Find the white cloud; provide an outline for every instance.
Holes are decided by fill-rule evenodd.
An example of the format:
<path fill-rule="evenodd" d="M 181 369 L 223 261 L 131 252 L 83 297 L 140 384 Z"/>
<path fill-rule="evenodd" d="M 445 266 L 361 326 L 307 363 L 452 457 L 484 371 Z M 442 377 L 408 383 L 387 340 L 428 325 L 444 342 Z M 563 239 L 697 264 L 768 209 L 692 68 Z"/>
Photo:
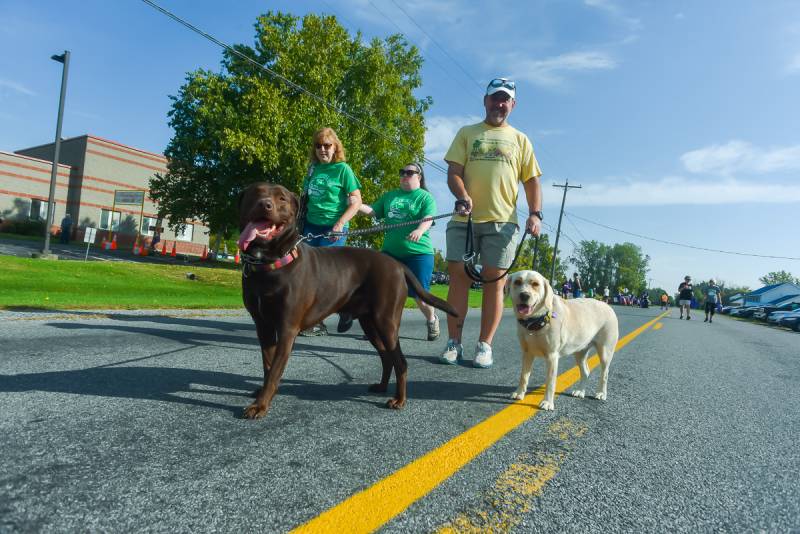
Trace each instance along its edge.
<path fill-rule="evenodd" d="M 465 116 L 437 116 L 426 118 L 425 149 L 426 158 L 435 162 L 444 165 L 443 160 L 444 155 L 452 142 L 458 130 L 463 126 L 476 123 L 481 121 L 482 117 L 471 115 Z"/>
<path fill-rule="evenodd" d="M 791 74 L 800 73 L 800 53 L 798 53 L 790 60 L 785 69 L 787 74 Z"/>
<path fill-rule="evenodd" d="M 678 20 L 681 20 L 685 18 L 685 16 L 683 12 L 679 12 L 675 14 L 674 18 Z"/>
<path fill-rule="evenodd" d="M 611 0 L 584 0 L 584 5 L 605 11 L 627 26 L 629 30 L 635 32 L 640 30 L 642 25 L 641 20 L 633 17 L 627 16 L 624 10 L 615 2 Z"/>
<path fill-rule="evenodd" d="M 513 71 L 513 78 L 526 80 L 536 85 L 546 87 L 556 87 L 563 84 L 566 73 L 576 73 L 597 70 L 610 70 L 616 68 L 617 64 L 616 60 L 607 53 L 598 51 L 589 51 L 585 52 L 572 52 L 549 58 L 538 60 L 525 59 L 517 61 Z"/>
<path fill-rule="evenodd" d="M 685 168 L 691 173 L 706 173 L 724 176 L 732 176 L 736 174 L 755 173 L 759 174 L 800 169 L 800 145 L 764 149 L 747 142 L 738 140 L 732 140 L 725 144 L 719 145 L 713 145 L 685 153 L 680 158 Z"/>
<path fill-rule="evenodd" d="M 0 79 L 0 90 L 7 89 L 12 91 L 18 93 L 28 96 L 35 96 L 36 93 L 21 84 L 8 80 Z"/>
<path fill-rule="evenodd" d="M 722 179 L 711 182 L 676 176 L 669 176 L 656 181 L 619 180 L 610 182 L 583 184 L 583 188 L 570 191 L 568 201 L 570 206 L 645 206 L 734 204 L 746 201 L 754 203 L 791 203 L 800 202 L 800 185 L 769 184 L 748 182 L 732 179 Z M 545 204 L 556 207 L 560 205 L 560 195 L 546 194 L 544 198 Z M 546 193 L 552 190 L 552 182 L 545 181 L 541 186 Z"/>

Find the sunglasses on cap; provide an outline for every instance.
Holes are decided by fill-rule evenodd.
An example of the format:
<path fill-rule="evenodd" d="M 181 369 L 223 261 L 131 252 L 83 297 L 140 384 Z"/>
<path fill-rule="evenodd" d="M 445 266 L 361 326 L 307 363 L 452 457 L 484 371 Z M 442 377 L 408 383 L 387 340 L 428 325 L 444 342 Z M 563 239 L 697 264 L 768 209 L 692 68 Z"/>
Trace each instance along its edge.
<path fill-rule="evenodd" d="M 513 91 L 515 91 L 516 85 L 514 81 L 509 80 L 505 78 L 497 78 L 490 81 L 488 87 L 495 88 L 503 87 Z"/>
<path fill-rule="evenodd" d="M 315 143 L 316 149 L 320 149 L 324 147 L 325 149 L 329 149 L 334 145 L 331 143 Z"/>

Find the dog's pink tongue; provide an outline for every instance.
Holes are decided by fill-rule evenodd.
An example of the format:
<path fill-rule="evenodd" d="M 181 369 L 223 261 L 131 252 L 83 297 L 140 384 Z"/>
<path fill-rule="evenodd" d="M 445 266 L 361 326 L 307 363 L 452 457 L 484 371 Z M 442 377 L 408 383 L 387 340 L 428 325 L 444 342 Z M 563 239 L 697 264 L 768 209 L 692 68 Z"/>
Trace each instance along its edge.
<path fill-rule="evenodd" d="M 268 222 L 262 221 L 258 222 L 252 222 L 248 224 L 241 234 L 237 244 L 242 251 L 246 251 L 250 243 L 256 238 L 259 233 L 263 234 L 267 233 L 271 226 Z"/>
<path fill-rule="evenodd" d="M 526 314 L 530 313 L 531 309 L 531 307 L 526 305 L 518 305 L 517 308 L 518 313 L 525 315 Z"/>

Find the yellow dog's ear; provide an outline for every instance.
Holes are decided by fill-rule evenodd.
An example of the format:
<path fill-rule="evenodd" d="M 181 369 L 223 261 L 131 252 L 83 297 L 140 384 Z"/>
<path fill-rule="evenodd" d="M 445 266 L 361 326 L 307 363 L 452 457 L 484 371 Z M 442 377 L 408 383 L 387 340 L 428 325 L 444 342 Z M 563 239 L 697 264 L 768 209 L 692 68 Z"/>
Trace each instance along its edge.
<path fill-rule="evenodd" d="M 508 297 L 510 290 L 510 286 L 513 279 L 516 273 L 514 273 L 507 276 L 504 283 L 503 292 L 504 297 Z"/>
<path fill-rule="evenodd" d="M 554 294 L 551 286 L 548 280 L 543 276 L 541 276 L 543 284 L 545 294 L 544 299 L 545 308 L 550 312 L 553 308 Z"/>

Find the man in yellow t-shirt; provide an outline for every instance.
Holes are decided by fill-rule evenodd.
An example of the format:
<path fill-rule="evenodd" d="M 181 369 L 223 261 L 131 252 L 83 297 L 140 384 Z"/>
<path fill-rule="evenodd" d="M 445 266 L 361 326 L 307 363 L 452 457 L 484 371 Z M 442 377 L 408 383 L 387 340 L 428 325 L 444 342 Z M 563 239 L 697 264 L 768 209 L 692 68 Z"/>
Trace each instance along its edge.
<path fill-rule="evenodd" d="M 463 257 L 465 251 L 467 214 L 472 213 L 474 249 L 482 266 L 482 279 L 493 279 L 510 266 L 517 244 L 519 232 L 516 208 L 519 182 L 523 184 L 529 210 L 525 227 L 535 236 L 539 235 L 542 221 L 540 171 L 529 137 L 509 125 L 508 118 L 515 105 L 516 83 L 505 78 L 496 78 L 488 84 L 484 98 L 485 118 L 482 123 L 461 127 L 445 156 L 448 166 L 448 186 L 457 200 L 456 207 L 460 215 L 453 217 L 447 228 L 446 237 L 448 267 L 450 278 L 448 301 L 459 313 L 459 318 L 448 317 L 448 343 L 440 358 L 441 363 L 456 364 L 464 356 L 461 341 L 470 281 L 464 270 Z M 489 368 L 493 362 L 491 343 L 502 316 L 503 306 L 503 280 L 484 284 L 480 333 L 473 363 L 474 367 Z"/>

